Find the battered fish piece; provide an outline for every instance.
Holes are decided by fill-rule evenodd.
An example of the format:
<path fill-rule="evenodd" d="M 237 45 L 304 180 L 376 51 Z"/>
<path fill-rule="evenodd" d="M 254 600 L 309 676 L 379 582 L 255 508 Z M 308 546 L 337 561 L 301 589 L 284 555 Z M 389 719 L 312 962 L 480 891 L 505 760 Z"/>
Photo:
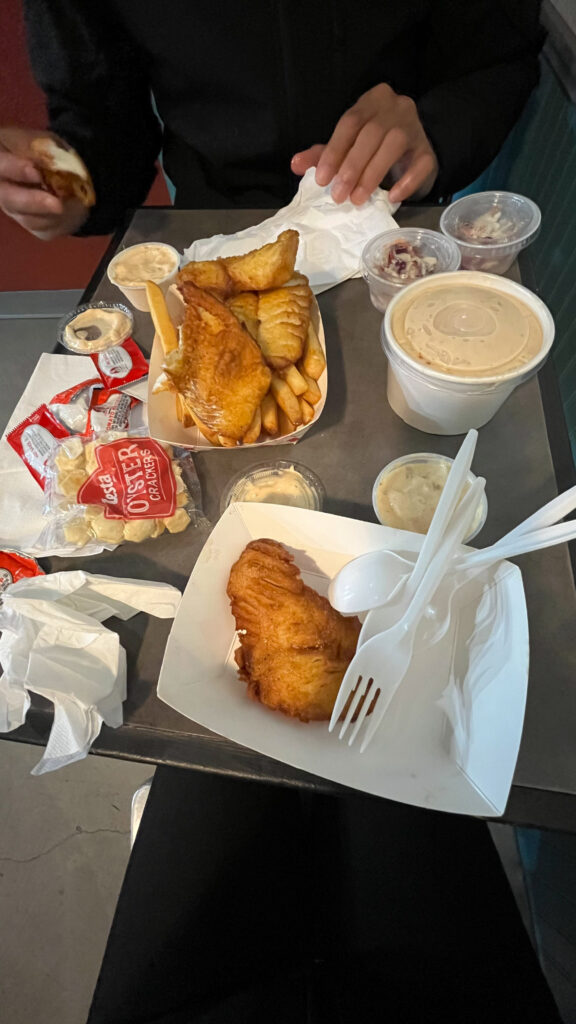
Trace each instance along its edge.
<path fill-rule="evenodd" d="M 186 405 L 208 430 L 234 443 L 246 435 L 263 398 L 270 386 L 271 374 L 265 364 L 259 347 L 229 309 L 212 295 L 187 282 L 181 286 L 186 305 L 184 320 L 182 325 L 179 348 L 166 356 L 163 368 L 174 390 L 181 395 Z"/>
<path fill-rule="evenodd" d="M 291 554 L 280 544 L 268 538 L 249 543 L 231 570 L 227 590 L 242 645 L 235 654 L 241 677 L 247 682 L 249 695 L 267 706 L 304 721 L 329 719 L 344 674 L 356 650 L 361 625 L 357 617 L 346 618 L 332 608 L 328 600 L 303 583 Z"/>
<path fill-rule="evenodd" d="M 312 292 L 307 283 L 298 283 L 293 286 L 276 289 L 260 294 L 258 302 L 258 318 L 260 322 L 258 332 L 258 342 L 267 363 L 275 369 L 283 369 L 299 360 L 302 356 L 310 319 L 310 311 Z"/>
<path fill-rule="evenodd" d="M 258 340 L 258 295 L 254 292 L 244 292 L 233 297 L 227 301 L 228 307 L 255 340 Z"/>
<path fill-rule="evenodd" d="M 223 300 L 244 292 L 257 291 L 280 287 L 291 279 L 293 275 L 299 240 L 299 235 L 297 231 L 290 229 L 281 233 L 275 241 L 242 255 L 207 261 L 193 261 L 183 267 L 175 279 L 180 286 L 189 282 L 212 293 Z"/>

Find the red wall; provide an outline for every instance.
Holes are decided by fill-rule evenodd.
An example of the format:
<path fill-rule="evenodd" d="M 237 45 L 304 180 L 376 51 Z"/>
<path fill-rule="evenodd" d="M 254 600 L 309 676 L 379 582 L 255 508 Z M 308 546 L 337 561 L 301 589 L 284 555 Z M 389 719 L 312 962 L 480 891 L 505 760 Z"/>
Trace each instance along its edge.
<path fill-rule="evenodd" d="M 88 282 L 107 244 L 107 239 L 101 237 L 92 239 L 60 239 L 48 243 L 37 240 L 0 212 L 0 291 L 44 289 L 83 288 Z M 20 0 L 0 0 L 0 123 L 42 128 L 46 125 L 43 95 L 34 82 L 28 62 Z M 164 180 L 159 174 L 149 196 L 148 203 L 165 204 L 169 199 Z"/>

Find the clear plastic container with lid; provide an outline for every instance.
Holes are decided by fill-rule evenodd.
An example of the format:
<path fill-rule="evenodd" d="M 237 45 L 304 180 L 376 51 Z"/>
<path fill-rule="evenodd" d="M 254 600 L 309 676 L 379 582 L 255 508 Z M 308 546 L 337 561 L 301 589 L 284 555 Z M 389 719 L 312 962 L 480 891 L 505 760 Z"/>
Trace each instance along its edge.
<path fill-rule="evenodd" d="M 132 335 L 133 327 L 133 315 L 129 308 L 120 303 L 96 302 L 81 305 L 63 317 L 58 324 L 58 340 L 62 346 L 75 353 L 84 355 L 101 352 L 119 345 Z"/>
<path fill-rule="evenodd" d="M 453 461 L 450 457 L 434 453 L 416 453 L 398 458 L 385 466 L 377 477 L 373 487 L 372 500 L 374 511 L 380 523 L 389 527 L 425 534 L 429 527 Z M 470 529 L 464 542 L 469 542 L 480 532 L 486 520 L 488 507 L 485 492 L 481 497 Z M 470 471 L 462 495 L 462 497 L 477 477 Z"/>
<path fill-rule="evenodd" d="M 322 482 L 311 470 L 301 464 L 286 460 L 279 460 L 275 462 L 261 463 L 241 471 L 230 480 L 221 497 L 220 510 L 221 514 L 232 502 L 259 502 L 281 504 L 313 510 L 321 510 L 325 493 Z"/>
<path fill-rule="evenodd" d="M 438 232 L 423 228 L 400 228 L 387 231 L 373 238 L 365 247 L 362 254 L 362 273 L 369 287 L 372 304 L 381 312 L 385 311 L 390 301 L 397 293 L 416 279 L 459 269 L 460 257 L 458 245 Z"/>
<path fill-rule="evenodd" d="M 462 259 L 462 269 L 475 270 L 497 274 L 504 274 L 522 249 L 526 248 L 536 237 L 540 227 L 541 215 L 539 208 L 533 201 L 519 194 L 501 191 L 487 191 L 462 197 L 445 209 L 440 220 L 441 231 L 458 245 Z"/>

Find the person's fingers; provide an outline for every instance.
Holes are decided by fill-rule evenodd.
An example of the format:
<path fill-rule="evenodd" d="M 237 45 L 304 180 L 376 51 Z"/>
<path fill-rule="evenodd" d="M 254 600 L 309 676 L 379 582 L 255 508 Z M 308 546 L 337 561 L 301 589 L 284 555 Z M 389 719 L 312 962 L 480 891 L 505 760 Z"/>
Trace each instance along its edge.
<path fill-rule="evenodd" d="M 335 202 L 340 203 L 346 200 L 359 182 L 365 169 L 381 145 L 385 132 L 381 124 L 373 120 L 365 124 L 342 162 L 333 181 L 331 195 Z"/>
<path fill-rule="evenodd" d="M 7 151 L 0 148 L 0 179 L 5 179 L 13 182 L 31 185 L 34 184 L 41 184 L 42 179 L 38 170 L 31 161 L 18 157 Z"/>
<path fill-rule="evenodd" d="M 307 149 L 297 153 L 292 157 L 291 164 L 292 172 L 298 175 L 303 175 L 309 168 L 317 166 L 319 160 L 325 148 L 324 144 L 315 144 Z"/>
<path fill-rule="evenodd" d="M 331 137 L 326 146 L 317 166 L 316 175 L 316 182 L 320 185 L 324 186 L 330 183 L 338 171 L 345 157 L 368 119 L 359 107 L 354 107 L 344 113 L 338 122 Z"/>
<path fill-rule="evenodd" d="M 33 233 L 44 232 L 57 232 L 59 229 L 59 219 L 51 215 L 22 215 L 16 214 L 10 218 L 27 230 Z"/>
<path fill-rule="evenodd" d="M 47 192 L 38 189 L 28 188 L 6 181 L 0 181 L 0 206 L 9 216 L 46 215 L 60 216 L 63 212 L 63 205 L 60 199 Z"/>
<path fill-rule="evenodd" d="M 392 128 L 386 135 L 370 161 L 366 165 L 357 185 L 350 195 L 351 201 L 356 205 L 362 205 L 379 185 L 391 169 L 406 153 L 410 145 L 407 133 L 402 128 Z"/>
<path fill-rule="evenodd" d="M 427 147 L 424 151 L 416 152 L 407 169 L 398 181 L 392 187 L 389 194 L 390 201 L 394 203 L 403 201 L 419 192 L 422 198 L 431 190 L 438 173 L 438 165 L 435 154 Z"/>

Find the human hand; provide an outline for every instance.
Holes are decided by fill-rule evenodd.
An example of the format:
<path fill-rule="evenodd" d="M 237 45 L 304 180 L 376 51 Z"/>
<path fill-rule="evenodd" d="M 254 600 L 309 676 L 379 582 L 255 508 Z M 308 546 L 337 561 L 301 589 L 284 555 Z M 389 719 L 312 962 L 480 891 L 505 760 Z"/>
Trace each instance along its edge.
<path fill-rule="evenodd" d="M 291 158 L 291 168 L 295 174 L 301 175 L 312 166 L 316 166 L 316 180 L 319 185 L 332 184 L 331 195 L 338 204 L 349 198 L 356 205 L 362 205 L 390 172 L 394 180 L 390 193 L 390 202 L 400 202 L 410 197 L 422 198 L 431 190 L 438 173 L 438 161 L 418 116 L 416 105 L 410 97 L 396 94 L 388 85 L 381 83 L 365 93 L 339 120 L 327 145 L 317 144 Z"/>
<path fill-rule="evenodd" d="M 73 233 L 80 228 L 87 216 L 87 209 L 75 198 L 62 200 L 44 189 L 41 175 L 31 159 L 29 146 L 31 141 L 49 133 L 17 128 L 1 128 L 0 133 L 0 209 L 36 237 L 46 240 Z"/>

